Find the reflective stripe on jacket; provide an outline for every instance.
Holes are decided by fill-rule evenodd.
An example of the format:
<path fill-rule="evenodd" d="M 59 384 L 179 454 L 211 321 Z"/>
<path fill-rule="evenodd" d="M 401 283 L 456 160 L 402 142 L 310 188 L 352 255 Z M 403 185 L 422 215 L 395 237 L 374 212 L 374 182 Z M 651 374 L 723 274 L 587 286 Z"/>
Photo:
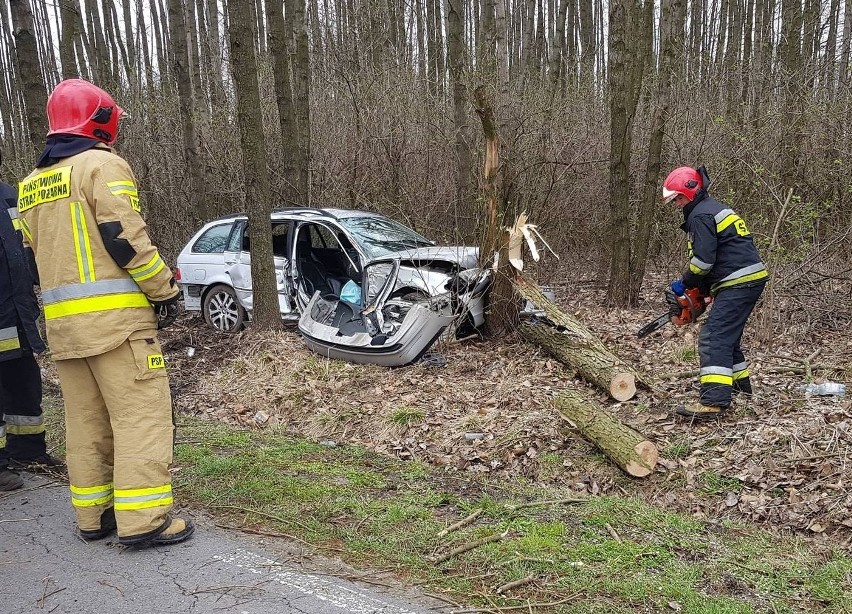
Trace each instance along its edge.
<path fill-rule="evenodd" d="M 701 287 L 707 289 L 714 295 L 725 288 L 759 283 L 768 279 L 768 272 L 754 244 L 753 238 L 744 221 L 731 209 L 707 195 L 698 198 L 684 209 L 685 224 L 681 227 L 688 233 L 688 269 L 682 277 L 686 287 Z"/>
<path fill-rule="evenodd" d="M 19 218 L 25 241 L 32 245 L 39 271 L 48 337 L 54 358 L 59 360 L 92 356 L 114 349 L 134 331 L 155 328 L 156 322 L 151 302 L 171 299 L 178 294 L 171 272 L 150 241 L 140 211 L 136 182 L 128 164 L 108 147 L 99 146 L 58 161 L 53 165 L 36 169 L 19 184 L 18 199 Z"/>
<path fill-rule="evenodd" d="M 18 228 L 18 213 L 15 207 L 16 195 L 15 189 L 4 183 L 0 183 L 0 361 L 16 359 L 25 351 L 42 352 L 44 348 L 36 323 L 41 312 L 33 288 L 34 282 Z"/>

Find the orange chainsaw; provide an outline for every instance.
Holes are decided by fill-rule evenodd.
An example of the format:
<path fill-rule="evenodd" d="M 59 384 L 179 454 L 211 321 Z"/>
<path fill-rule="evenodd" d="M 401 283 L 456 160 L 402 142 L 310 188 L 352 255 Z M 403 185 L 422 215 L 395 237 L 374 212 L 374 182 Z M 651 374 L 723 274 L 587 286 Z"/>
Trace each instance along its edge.
<path fill-rule="evenodd" d="M 703 295 L 698 288 L 684 289 L 682 294 L 676 295 L 672 289 L 666 289 L 666 299 L 670 306 L 670 310 L 644 326 L 637 333 L 637 337 L 642 338 L 670 323 L 681 326 L 694 322 L 706 309 L 712 302 L 712 297 Z"/>

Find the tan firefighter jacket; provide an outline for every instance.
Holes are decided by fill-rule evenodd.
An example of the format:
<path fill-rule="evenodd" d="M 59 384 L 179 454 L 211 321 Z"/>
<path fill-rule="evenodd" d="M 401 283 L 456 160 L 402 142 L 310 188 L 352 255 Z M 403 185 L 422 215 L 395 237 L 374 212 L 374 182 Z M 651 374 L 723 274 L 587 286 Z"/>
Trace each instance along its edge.
<path fill-rule="evenodd" d="M 18 207 L 21 228 L 25 241 L 34 251 L 40 277 L 48 340 L 54 359 L 60 360 L 93 356 L 117 348 L 133 331 L 156 328 L 156 320 L 151 301 L 159 302 L 175 297 L 178 293 L 172 274 L 149 239 L 140 211 L 136 181 L 128 164 L 104 144 L 64 159 L 51 166 L 36 169 L 19 184 Z"/>

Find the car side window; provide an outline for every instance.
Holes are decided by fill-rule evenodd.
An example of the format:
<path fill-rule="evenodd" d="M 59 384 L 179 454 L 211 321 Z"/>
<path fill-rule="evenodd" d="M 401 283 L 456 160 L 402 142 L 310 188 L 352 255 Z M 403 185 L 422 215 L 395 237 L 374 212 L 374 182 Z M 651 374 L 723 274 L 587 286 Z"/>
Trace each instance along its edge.
<path fill-rule="evenodd" d="M 312 247 L 317 248 L 335 248 L 340 249 L 337 241 L 335 237 L 329 229 L 322 225 L 311 225 L 311 239 Z"/>
<path fill-rule="evenodd" d="M 222 224 L 214 226 L 209 229 L 200 236 L 193 245 L 191 249 L 192 253 L 224 253 L 228 238 L 232 228 L 232 224 L 228 224 Z"/>
<path fill-rule="evenodd" d="M 280 257 L 287 257 L 287 240 L 289 232 L 290 223 L 273 223 L 272 228 L 272 239 L 273 255 Z"/>
<path fill-rule="evenodd" d="M 233 229 L 228 239 L 226 251 L 233 252 L 239 252 L 243 244 L 243 238 L 245 227 L 245 223 L 240 221 L 233 225 Z"/>

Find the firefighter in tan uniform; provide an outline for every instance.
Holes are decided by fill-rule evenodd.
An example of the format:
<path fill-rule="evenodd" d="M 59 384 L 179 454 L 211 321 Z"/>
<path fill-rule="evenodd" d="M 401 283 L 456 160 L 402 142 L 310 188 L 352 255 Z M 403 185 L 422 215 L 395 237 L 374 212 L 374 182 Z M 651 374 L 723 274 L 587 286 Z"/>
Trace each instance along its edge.
<path fill-rule="evenodd" d="M 172 460 L 174 426 L 166 369 L 156 330 L 174 322 L 178 292 L 172 274 L 149 239 L 140 212 L 136 181 L 127 163 L 110 149 L 116 138 L 122 110 L 106 92 L 84 80 L 70 78 L 57 85 L 47 103 L 50 132 L 36 169 L 19 184 L 18 213 L 26 242 L 32 247 L 39 270 L 48 341 L 57 366 L 66 412 L 67 456 L 71 495 L 81 537 L 100 540 L 117 528 L 120 544 L 151 545 L 179 542 L 190 536 L 194 528 L 191 520 L 172 516 L 173 496 L 168 467 Z"/>

